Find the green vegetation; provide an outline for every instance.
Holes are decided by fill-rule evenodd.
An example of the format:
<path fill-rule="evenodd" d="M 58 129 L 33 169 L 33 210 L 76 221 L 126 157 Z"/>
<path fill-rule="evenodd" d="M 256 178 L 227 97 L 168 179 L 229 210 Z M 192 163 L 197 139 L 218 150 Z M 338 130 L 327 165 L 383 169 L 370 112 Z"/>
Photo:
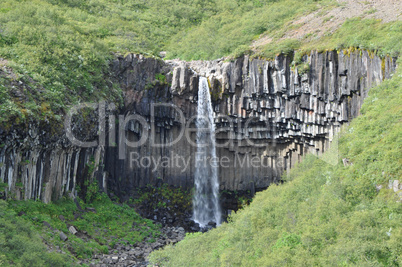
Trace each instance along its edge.
<path fill-rule="evenodd" d="M 178 31 L 196 24 L 214 13 L 212 2 L 206 1 L 165 1 L 153 0 L 145 2 L 141 0 L 125 1 L 109 1 L 103 0 L 87 1 L 65 0 L 47 0 L 25 1 L 4 0 L 1 4 L 0 13 L 0 68 L 0 100 L 0 124 L 17 118 L 19 122 L 24 122 L 32 117 L 46 120 L 50 118 L 61 119 L 54 114 L 60 114 L 70 104 L 80 101 L 93 101 L 103 98 L 120 103 L 121 91 L 111 78 L 108 62 L 113 58 L 113 53 L 139 52 L 147 55 L 158 54 L 172 36 Z M 20 91 L 19 95 L 23 95 L 23 99 L 16 97 L 16 91 Z"/>
<path fill-rule="evenodd" d="M 163 50 L 167 51 L 167 58 L 196 59 L 213 59 L 225 56 L 235 57 L 250 53 L 254 57 L 271 58 L 280 53 L 294 55 L 294 67 L 302 63 L 301 57 L 313 49 L 365 49 L 382 56 L 397 56 L 402 50 L 402 21 L 384 24 L 377 20 L 350 19 L 336 31 L 315 39 L 313 33 L 302 40 L 284 38 L 286 31 L 299 27 L 289 22 L 296 18 L 322 8 L 330 8 L 335 5 L 329 0 L 150 0 L 88 1 L 66 0 L 2 0 L 0 10 L 0 127 L 7 130 L 13 125 L 27 122 L 32 119 L 45 121 L 56 127 L 66 109 L 73 103 L 103 99 L 121 103 L 122 92 L 110 71 L 109 64 L 115 55 L 136 52 L 155 57 Z M 183 242 L 152 254 L 152 262 L 172 266 L 211 266 L 226 265 L 263 266 L 367 265 L 402 266 L 402 207 L 393 191 L 385 189 L 376 192 L 375 185 L 402 178 L 401 102 L 402 72 L 400 68 L 392 79 L 371 90 L 359 117 L 340 135 L 339 144 L 340 154 L 354 164 L 345 168 L 341 163 L 333 166 L 313 157 L 307 157 L 304 162 L 287 174 L 287 183 L 257 194 L 252 203 L 231 217 L 230 222 L 205 234 L 189 234 Z M 159 233 L 157 226 L 142 218 L 127 205 L 115 204 L 104 195 L 98 195 L 96 184 L 87 182 L 83 189 L 85 202 L 79 199 L 81 211 L 71 199 L 63 199 L 56 203 L 48 204 L 32 201 L 0 201 L 0 265 L 62 266 L 70 263 L 72 257 L 48 253 L 35 231 L 39 231 L 44 240 L 79 258 L 87 258 L 96 253 L 106 253 L 118 242 L 134 243 L 144 240 L 152 241 Z M 167 208 L 165 199 L 173 199 L 170 205 L 190 206 L 189 194 L 164 187 L 141 192 L 131 204 L 151 203 L 152 208 Z M 273 41 L 251 52 L 250 43 L 263 35 Z M 150 83 L 147 88 L 168 83 L 164 74 L 156 74 L 154 84 Z M 76 236 L 68 233 L 68 225 L 75 226 L 80 233 Z M 65 242 L 60 240 L 59 231 L 65 232 L 69 239 Z M 299 67 L 300 73 L 307 72 L 309 66 L 305 64 Z M 248 199 L 239 199 L 244 205 L 248 204 Z M 371 9 L 365 14 L 373 14 L 377 10 Z M 0 184 L 1 192 L 8 184 Z M 43 225 L 44 221 L 48 222 L 52 229 Z M 16 213 L 24 214 L 17 218 Z"/>
<path fill-rule="evenodd" d="M 99 193 L 97 183 L 93 182 L 87 186 L 86 194 L 83 199 L 78 198 L 74 200 L 64 197 L 58 201 L 48 204 L 38 201 L 29 200 L 25 201 L 17 201 L 10 199 L 6 201 L 0 200 L 0 265 L 13 262 L 18 266 L 20 258 L 34 263 L 30 266 L 47 266 L 51 263 L 57 266 L 72 265 L 74 260 L 90 258 L 95 254 L 105 254 L 112 253 L 115 244 L 134 244 L 142 241 L 153 242 L 160 234 L 160 224 L 154 224 L 151 220 L 140 217 L 133 207 L 142 208 L 146 211 L 157 209 L 168 209 L 180 216 L 185 212 L 191 210 L 191 192 L 163 184 L 159 187 L 149 186 L 135 193 L 136 198 L 122 204 L 113 202 L 103 193 Z M 53 247 L 59 248 L 67 254 L 62 256 L 50 254 L 45 257 L 40 256 L 46 252 L 42 241 Z M 15 238 L 19 242 L 19 237 L 16 232 L 24 233 L 21 238 L 32 238 L 32 242 L 28 242 L 25 246 L 19 248 L 11 244 Z M 71 225 L 79 232 L 75 236 L 68 231 Z M 60 231 L 67 235 L 68 240 L 62 241 L 60 237 Z M 4 189 L 8 185 L 0 182 L 0 189 Z M 9 229 L 10 225 L 14 225 L 15 229 Z M 36 257 L 44 259 L 37 261 Z M 32 250 L 31 246 L 38 249 Z M 14 239 L 10 238 L 15 235 Z"/>
<path fill-rule="evenodd" d="M 17 216 L 15 212 L 7 207 L 7 203 L 3 200 L 0 200 L 0 266 L 7 266 L 72 266 L 72 259 L 64 255 L 53 252 L 47 252 L 45 245 L 42 242 L 41 238 L 32 225 L 32 224 Z"/>
<path fill-rule="evenodd" d="M 296 49 L 298 54 L 306 54 L 313 50 L 323 51 L 328 50 L 339 50 L 346 49 L 350 47 L 369 50 L 383 57 L 387 55 L 394 56 L 398 56 L 402 48 L 402 21 L 397 21 L 389 23 L 383 23 L 379 20 L 354 18 L 348 20 L 336 31 L 332 34 L 327 34 L 320 38 L 316 38 L 303 40 L 291 39 L 285 39 L 275 38 L 273 42 L 261 47 L 254 55 L 255 57 L 274 58 L 277 53 L 292 54 Z"/>
<path fill-rule="evenodd" d="M 47 121 L 60 121 L 60 116 L 69 105 L 81 101 L 95 101 L 104 98 L 121 104 L 121 89 L 113 80 L 109 68 L 109 61 L 114 57 L 114 53 L 138 52 L 147 55 L 158 55 L 160 51 L 167 50 L 169 58 L 179 57 L 183 59 L 211 59 L 235 53 L 240 54 L 247 50 L 246 46 L 261 33 L 278 29 L 286 22 L 299 15 L 317 9 L 320 4 L 327 5 L 330 0 L 286 0 L 280 1 L 262 0 L 258 1 L 238 0 L 233 1 L 219 0 L 199 0 L 195 1 L 159 0 L 144 1 L 138 0 L 109 1 L 103 0 L 86 1 L 64 0 L 47 0 L 25 1 L 4 0 L 0 7 L 0 124 L 10 127 L 10 122 L 25 123 L 32 118 Z M 164 79 L 160 77 L 159 81 L 163 83 Z"/>
<path fill-rule="evenodd" d="M 394 56 L 398 56 L 402 50 L 402 21 L 397 21 L 385 24 L 379 20 L 369 19 L 364 20 L 357 18 L 346 21 L 333 35 L 329 35 L 317 40 L 310 42 L 301 49 L 314 48 L 318 50 L 331 49 L 338 49 L 338 50 L 351 47 L 369 50 L 373 51 L 382 57 L 387 55 Z"/>
<path fill-rule="evenodd" d="M 182 188 L 170 186 L 164 182 L 160 187 L 156 187 L 149 185 L 142 189 L 138 189 L 136 193 L 137 197 L 134 199 L 130 199 L 128 203 L 136 206 L 143 205 L 147 207 L 147 209 L 152 210 L 162 208 L 168 208 L 176 213 L 180 216 L 183 212 L 191 210 L 192 204 L 192 199 L 193 193 L 189 190 L 183 190 Z"/>
<path fill-rule="evenodd" d="M 160 234 L 159 227 L 149 220 L 141 218 L 132 208 L 125 204 L 118 204 L 114 203 L 104 194 L 98 194 L 92 203 L 86 203 L 78 199 L 81 211 L 73 200 L 66 198 L 54 203 L 47 204 L 37 201 L 9 201 L 9 207 L 18 213 L 22 212 L 24 213 L 21 217 L 34 224 L 37 231 L 41 232 L 43 237 L 46 242 L 55 246 L 59 246 L 62 250 L 78 258 L 89 258 L 95 253 L 108 253 L 109 249 L 112 249 L 117 242 L 129 244 L 134 244 L 146 239 L 151 241 Z M 79 231 L 77 235 L 69 234 L 68 226 L 73 226 Z M 60 240 L 59 231 L 64 232 L 68 237 L 67 241 Z M 50 224 L 53 230 L 43 224 L 44 221 Z"/>
<path fill-rule="evenodd" d="M 326 10 L 337 5 L 328 0 L 214 0 L 181 1 L 175 0 L 151 0 L 146 2 L 139 0 L 105 1 L 46 0 L 26 1 L 3 0 L 0 13 L 0 125 L 7 129 L 13 124 L 9 122 L 26 123 L 31 119 L 49 121 L 53 124 L 61 121 L 61 116 L 70 105 L 79 101 L 95 101 L 101 99 L 122 103 L 122 94 L 121 89 L 110 71 L 109 63 L 115 54 L 125 54 L 129 52 L 136 52 L 151 56 L 158 56 L 160 51 L 167 50 L 167 58 L 196 59 L 213 59 L 225 56 L 237 57 L 246 54 L 252 54 L 250 43 L 263 35 L 273 41 L 253 52 L 255 56 L 271 58 L 280 53 L 290 54 L 299 49 L 303 54 L 312 49 L 341 49 L 351 47 L 374 50 L 378 49 L 381 55 L 394 54 L 401 49 L 401 21 L 382 25 L 380 21 L 354 19 L 347 21 L 336 33 L 329 33 L 322 38 L 310 40 L 282 39 L 286 31 L 299 27 L 291 23 L 294 19 L 319 9 Z M 159 75 L 156 79 L 161 84 L 166 84 L 165 79 Z"/>
<path fill-rule="evenodd" d="M 309 13 L 323 6 L 333 5 L 331 1 L 321 0 L 323 1 L 305 0 L 301 1 L 293 0 L 271 1 L 273 0 L 249 1 L 245 0 L 227 1 L 216 1 L 216 14 L 196 27 L 183 31 L 172 37 L 172 42 L 168 44 L 167 49 L 169 58 L 179 57 L 186 60 L 197 59 L 213 59 L 232 54 L 239 55 L 248 50 L 244 45 L 250 45 L 252 41 L 260 37 L 260 35 L 266 32 L 275 37 L 282 37 L 283 33 L 284 25 L 288 22 L 303 14 Z M 278 49 L 276 53 L 281 52 Z"/>
<path fill-rule="evenodd" d="M 229 223 L 203 234 L 188 235 L 182 242 L 151 254 L 151 262 L 166 266 L 351 266 L 402 266 L 402 204 L 398 201 L 400 197 L 390 189 L 386 189 L 389 180 L 402 179 L 402 157 L 402 105 L 400 96 L 402 92 L 402 71 L 399 67 L 393 78 L 370 90 L 370 95 L 366 100 L 361 111 L 362 115 L 352 121 L 349 127 L 340 134 L 339 151 L 341 158 L 348 158 L 353 165 L 344 167 L 340 159 L 338 164 L 334 166 L 312 156 L 307 157 L 303 162 L 283 176 L 287 181 L 284 185 L 270 186 L 266 191 L 258 193 L 252 203 L 232 216 Z M 376 191 L 376 185 L 382 185 L 383 189 Z"/>

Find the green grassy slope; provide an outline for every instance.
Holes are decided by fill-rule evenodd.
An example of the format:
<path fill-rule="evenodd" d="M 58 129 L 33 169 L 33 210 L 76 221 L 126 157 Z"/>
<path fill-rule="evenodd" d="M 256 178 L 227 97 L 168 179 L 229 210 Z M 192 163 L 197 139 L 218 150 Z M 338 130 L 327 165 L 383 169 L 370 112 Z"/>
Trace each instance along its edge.
<path fill-rule="evenodd" d="M 26 1 L 2 0 L 0 7 L 0 123 L 17 118 L 23 122 L 32 117 L 41 118 L 54 117 L 54 113 L 59 114 L 70 104 L 80 101 L 93 101 L 104 98 L 118 103 L 122 94 L 119 87 L 111 82 L 108 63 L 113 57 L 113 52 L 118 53 L 136 52 L 150 55 L 159 53 L 171 36 L 181 29 L 190 27 L 213 13 L 210 1 L 145 1 L 140 0 L 126 1 L 112 1 L 100 0 L 88 1 L 66 0 L 44 0 Z M 16 97 L 22 94 L 24 99 Z"/>
<path fill-rule="evenodd" d="M 109 63 L 116 53 L 136 52 L 151 56 L 158 56 L 160 51 L 167 51 L 167 58 L 180 58 L 185 60 L 200 59 L 214 59 L 224 56 L 238 56 L 249 52 L 252 41 L 258 39 L 261 33 L 267 35 L 274 41 L 264 47 L 258 48 L 254 56 L 271 58 L 280 53 L 292 53 L 296 49 L 303 53 L 311 49 L 342 49 L 350 46 L 368 49 L 379 49 L 381 55 L 396 53 L 401 43 L 401 22 L 390 23 L 385 25 L 376 20 L 352 20 L 345 24 L 343 29 L 318 40 L 307 40 L 281 39 L 286 31 L 298 27 L 289 23 L 294 19 L 317 10 L 327 10 L 339 5 L 329 0 L 173 0 L 116 0 L 112 1 L 102 0 L 39 0 L 29 1 L 2 0 L 0 8 L 0 125 L 5 128 L 10 128 L 11 122 L 25 123 L 31 119 L 48 121 L 61 119 L 60 115 L 72 104 L 81 101 L 96 101 L 103 98 L 121 104 L 121 89 L 111 78 Z M 385 32 L 394 34 L 394 42 L 382 47 L 381 40 L 391 38 Z"/>
<path fill-rule="evenodd" d="M 253 56 L 256 57 L 273 58 L 280 52 L 290 54 L 296 51 L 296 56 L 305 54 L 312 50 L 324 51 L 325 50 L 340 50 L 350 47 L 369 50 L 382 57 L 387 55 L 395 57 L 399 55 L 402 50 L 402 21 L 397 21 L 389 23 L 383 23 L 379 20 L 373 19 L 368 19 L 354 18 L 345 21 L 334 33 L 326 35 L 320 38 L 307 39 L 303 40 L 293 39 L 276 39 L 272 42 L 257 49 Z"/>
<path fill-rule="evenodd" d="M 362 108 L 362 115 L 354 120 L 340 135 L 339 142 L 340 157 L 349 159 L 354 165 L 345 167 L 339 158 L 339 164 L 334 166 L 312 156 L 307 158 L 286 176 L 287 182 L 282 185 L 269 187 L 266 191 L 257 194 L 251 205 L 232 216 L 230 222 L 205 234 L 189 234 L 184 241 L 151 254 L 152 262 L 168 266 L 356 266 L 402 266 L 402 203 L 395 202 L 400 198 L 392 190 L 386 189 L 389 180 L 401 179 L 402 175 L 402 72 L 400 67 L 391 79 L 372 89 Z M 377 193 L 375 186 L 382 184 L 384 188 Z"/>
<path fill-rule="evenodd" d="M 25 219 L 26 223 L 30 223 L 34 225 L 36 231 L 40 233 L 43 239 L 47 243 L 58 247 L 73 258 L 83 259 L 90 258 L 95 254 L 109 253 L 109 249 L 113 249 L 116 243 L 127 244 L 134 244 L 149 238 L 150 242 L 160 235 L 160 226 L 155 224 L 150 220 L 142 218 L 134 209 L 125 204 L 120 205 L 112 202 L 105 194 L 97 194 L 96 192 L 94 202 L 86 203 L 78 198 L 82 210 L 79 210 L 77 206 L 72 199 L 64 198 L 54 203 L 46 204 L 42 202 L 30 200 L 26 201 L 8 201 L 9 208 L 20 214 L 22 212 L 24 213 L 20 220 Z M 69 234 L 68 226 L 73 226 L 81 233 L 78 235 Z M 59 231 L 64 232 L 68 237 L 68 241 L 62 241 L 59 236 Z M 51 229 L 42 222 L 47 222 L 54 230 Z"/>
<path fill-rule="evenodd" d="M 167 208 L 178 213 L 182 212 L 179 208 L 185 208 L 191 204 L 191 196 L 190 192 L 168 186 L 165 184 L 158 188 L 150 187 L 137 191 L 138 198 L 132 199 L 125 203 L 115 203 L 104 193 L 97 192 L 98 184 L 92 182 L 85 198 L 85 202 L 79 198 L 75 200 L 65 197 L 53 203 L 46 204 L 40 201 L 29 200 L 25 201 L 12 200 L 11 198 L 6 201 L 0 199 L 0 266 L 8 266 L 14 264 L 18 266 L 76 266 L 78 260 L 90 259 L 96 254 L 112 254 L 119 245 L 133 245 L 144 241 L 151 243 L 155 242 L 161 235 L 161 225 L 155 223 L 151 220 L 143 218 L 136 212 L 134 207 L 140 208 L 146 205 L 151 206 L 151 210 L 159 208 Z M 43 242 L 55 250 L 61 250 L 63 254 L 47 253 Z M 71 225 L 79 232 L 74 235 L 70 233 L 69 229 Z M 59 236 L 62 231 L 69 239 L 63 241 Z M 0 192 L 4 188 L 5 184 L 0 183 Z"/>
<path fill-rule="evenodd" d="M 8 208 L 6 202 L 0 199 L 0 265 L 5 266 L 71 266 L 72 260 L 65 255 L 47 252 L 45 245 L 43 244 L 38 232 L 34 228 L 32 224 L 17 216 L 14 210 Z"/>
<path fill-rule="evenodd" d="M 173 58 L 178 57 L 185 60 L 213 59 L 232 54 L 238 54 L 248 49 L 252 41 L 259 38 L 260 34 L 268 32 L 272 36 L 281 37 L 286 28 L 285 24 L 302 15 L 310 13 L 320 8 L 334 6 L 335 4 L 330 1 L 324 0 L 319 1 L 313 0 L 282 0 L 278 1 L 266 0 L 256 0 L 252 1 L 242 0 L 232 1 L 224 0 L 216 1 L 216 14 L 212 16 L 198 25 L 188 30 L 178 32 L 167 45 L 168 57 Z"/>
<path fill-rule="evenodd" d="M 331 6 L 333 1 L 325 0 L 197 0 L 116 0 L 112 1 L 100 0 L 83 1 L 77 0 L 2 0 L 0 7 L 0 127 L 25 122 L 30 119 L 57 119 L 69 105 L 78 101 L 93 101 L 103 98 L 120 102 L 121 90 L 111 79 L 108 64 L 114 53 L 139 52 L 148 55 L 156 55 L 163 50 L 168 51 L 168 58 L 179 57 L 183 59 L 214 59 L 221 56 L 238 55 L 248 52 L 250 43 L 264 32 L 272 32 L 273 43 L 264 47 L 254 55 L 269 58 L 280 52 L 291 53 L 297 49 L 296 58 L 311 49 L 342 49 L 352 46 L 376 51 L 380 55 L 398 55 L 402 50 L 402 21 L 384 24 L 378 21 L 354 19 L 346 22 L 339 30 L 318 40 L 280 40 L 290 20 L 319 8 Z M 401 204 L 396 202 L 394 193 L 386 189 L 376 192 L 375 184 L 386 185 L 388 180 L 401 179 L 401 104 L 402 71 L 398 70 L 392 79 L 373 89 L 362 110 L 363 116 L 355 120 L 339 139 L 341 156 L 349 158 L 353 165 L 348 167 L 342 165 L 332 166 L 313 158 L 308 158 L 288 175 L 288 182 L 284 185 L 271 187 L 266 191 L 258 194 L 251 205 L 233 216 L 232 222 L 208 233 L 191 235 L 178 245 L 153 254 L 153 260 L 173 266 L 201 265 L 206 266 L 229 265 L 259 266 L 270 265 L 370 265 L 401 266 L 402 212 Z M 2 207 L 0 221 L 4 231 L 0 231 L 0 265 L 11 259 L 17 262 L 28 259 L 51 265 L 53 259 L 42 256 L 43 248 L 31 253 L 30 243 L 21 241 L 30 236 L 35 247 L 39 239 L 30 229 L 21 231 L 21 240 L 14 243 L 28 246 L 26 250 L 18 250 L 5 235 L 9 232 L 14 234 L 20 222 L 14 213 Z M 16 209 L 22 210 L 29 207 L 26 218 L 42 217 L 55 227 L 67 230 L 54 215 L 62 205 L 45 208 L 41 204 L 28 202 L 17 205 Z M 83 257 L 102 250 L 109 240 L 87 247 L 78 241 L 72 244 Z M 78 228 L 97 218 L 90 212 L 83 222 L 74 222 Z M 107 233 L 120 235 L 118 219 L 114 218 L 116 227 Z M 132 241 L 144 238 L 133 233 Z"/>
<path fill-rule="evenodd" d="M 97 0 L 88 1 L 68 0 L 40 0 L 28 1 L 2 0 L 0 8 L 0 124 L 6 125 L 8 121 L 25 123 L 29 118 L 49 120 L 51 118 L 57 119 L 69 105 L 78 101 L 95 101 L 99 99 L 106 99 L 117 102 L 121 101 L 121 90 L 110 78 L 108 63 L 113 57 L 113 53 L 139 52 L 148 55 L 159 55 L 160 51 L 167 50 L 169 58 L 180 57 L 184 59 L 213 59 L 244 50 L 244 45 L 248 46 L 253 39 L 263 32 L 276 30 L 295 17 L 330 4 L 330 0 L 287 0 L 275 1 L 261 0 L 257 1 L 237 0 L 183 0 L 121 0 L 117 1 Z"/>

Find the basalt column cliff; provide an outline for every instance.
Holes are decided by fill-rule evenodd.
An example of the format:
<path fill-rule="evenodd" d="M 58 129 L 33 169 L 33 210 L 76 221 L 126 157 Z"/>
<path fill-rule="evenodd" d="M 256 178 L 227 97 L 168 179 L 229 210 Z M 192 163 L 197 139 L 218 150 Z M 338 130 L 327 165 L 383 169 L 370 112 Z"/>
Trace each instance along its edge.
<path fill-rule="evenodd" d="M 0 180 L 8 184 L 10 194 L 15 194 L 17 198 L 38 198 L 47 202 L 75 189 L 77 184 L 83 186 L 86 179 L 97 179 L 104 189 L 122 195 L 128 195 L 133 188 L 164 182 L 178 186 L 193 187 L 194 179 L 196 146 L 192 145 L 195 139 L 195 131 L 190 131 L 186 136 L 185 129 L 194 126 L 194 119 L 197 113 L 198 82 L 200 76 L 208 78 L 215 118 L 216 136 L 216 151 L 219 167 L 220 189 L 243 190 L 268 187 L 271 182 L 278 182 L 284 170 L 290 168 L 307 153 L 321 154 L 326 151 L 341 125 L 359 115 L 360 108 L 371 87 L 390 77 L 396 67 L 396 59 L 387 57 L 382 59 L 366 51 L 347 51 L 313 52 L 303 58 L 304 63 L 295 67 L 291 57 L 279 56 L 273 61 L 251 59 L 245 56 L 229 62 L 223 60 L 186 62 L 180 61 L 163 61 L 134 54 L 116 58 L 111 67 L 124 92 L 124 108 L 117 110 L 109 102 L 96 108 L 107 115 L 105 121 L 90 117 L 81 120 L 93 120 L 96 127 L 88 129 L 78 120 L 72 120 L 77 139 L 98 140 L 93 147 L 85 148 L 72 145 L 65 135 L 56 138 L 49 144 L 43 141 L 49 134 L 45 128 L 33 124 L 27 132 L 10 131 L 1 133 L 2 146 L 0 150 Z M 99 134 L 106 130 L 105 142 L 99 142 Z M 136 145 L 121 145 L 124 138 L 123 142 Z"/>

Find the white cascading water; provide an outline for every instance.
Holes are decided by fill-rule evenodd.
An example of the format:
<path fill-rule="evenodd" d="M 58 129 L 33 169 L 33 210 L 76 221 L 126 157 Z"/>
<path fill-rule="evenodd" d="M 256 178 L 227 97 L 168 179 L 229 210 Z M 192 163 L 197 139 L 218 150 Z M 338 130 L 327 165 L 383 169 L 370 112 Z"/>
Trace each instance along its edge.
<path fill-rule="evenodd" d="M 209 160 L 212 158 L 216 159 L 215 134 L 215 129 L 211 99 L 207 78 L 201 76 L 199 80 L 198 103 L 196 125 L 197 129 L 196 138 L 197 145 L 195 177 L 195 190 L 193 202 L 193 220 L 201 226 L 199 227 L 204 227 L 210 222 L 214 222 L 220 226 L 222 218 L 219 200 L 219 192 L 218 167 Z"/>

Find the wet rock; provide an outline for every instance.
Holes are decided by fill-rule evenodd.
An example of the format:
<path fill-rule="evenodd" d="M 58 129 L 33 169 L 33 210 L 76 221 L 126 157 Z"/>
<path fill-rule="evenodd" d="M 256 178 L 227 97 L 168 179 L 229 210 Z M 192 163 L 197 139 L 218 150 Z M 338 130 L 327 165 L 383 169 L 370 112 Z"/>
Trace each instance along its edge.
<path fill-rule="evenodd" d="M 195 232 L 199 232 L 201 229 L 199 225 L 200 224 L 196 224 L 190 227 L 191 231 Z"/>
<path fill-rule="evenodd" d="M 208 223 L 208 225 L 214 228 L 216 227 L 216 222 L 214 222 L 212 221 Z"/>

